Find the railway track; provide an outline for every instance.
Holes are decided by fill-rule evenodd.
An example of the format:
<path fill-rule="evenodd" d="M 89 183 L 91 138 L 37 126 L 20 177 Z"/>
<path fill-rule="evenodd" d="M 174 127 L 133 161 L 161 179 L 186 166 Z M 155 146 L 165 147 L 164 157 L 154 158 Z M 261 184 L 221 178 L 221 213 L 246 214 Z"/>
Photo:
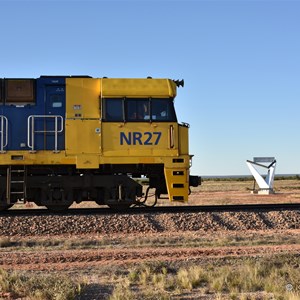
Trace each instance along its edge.
<path fill-rule="evenodd" d="M 150 208 L 133 208 L 118 212 L 108 208 L 89 209 L 85 208 L 80 209 L 76 208 L 70 209 L 65 212 L 55 213 L 45 209 L 19 209 L 9 210 L 0 214 L 0 236 L 47 236 L 64 235 L 64 234 L 77 236 L 82 235 L 101 235 L 141 233 L 143 234 L 163 232 L 211 231 L 228 230 L 232 231 L 251 230 L 267 230 L 274 229 L 278 230 L 287 229 L 300 229 L 300 204 L 265 204 L 263 205 L 244 205 L 202 206 L 169 206 Z"/>
<path fill-rule="evenodd" d="M 121 215 L 128 214 L 133 215 L 153 213 L 186 213 L 209 212 L 255 212 L 282 211 L 286 210 L 291 211 L 300 210 L 300 203 L 282 203 L 278 204 L 251 204 L 229 205 L 214 205 L 192 206 L 168 206 L 146 207 L 134 207 L 123 210 L 115 210 L 108 208 L 71 208 L 65 211 L 59 212 L 55 212 L 44 209 L 11 209 L 6 211 L 0 212 L 0 217 L 11 216 L 35 216 L 42 215 L 46 216 L 53 215 L 66 215 L 70 216 L 74 215 L 112 215 L 116 214 Z"/>

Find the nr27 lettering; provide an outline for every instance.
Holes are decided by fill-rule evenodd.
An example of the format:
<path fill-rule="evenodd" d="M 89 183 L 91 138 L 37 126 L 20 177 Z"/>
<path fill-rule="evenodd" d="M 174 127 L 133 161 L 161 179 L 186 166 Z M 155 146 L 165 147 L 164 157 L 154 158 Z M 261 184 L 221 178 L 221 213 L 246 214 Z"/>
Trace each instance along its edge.
<path fill-rule="evenodd" d="M 162 132 L 130 132 L 126 133 L 124 132 L 120 132 L 120 145 L 126 145 L 124 144 L 131 145 L 158 145 L 159 142 L 162 134 Z"/>

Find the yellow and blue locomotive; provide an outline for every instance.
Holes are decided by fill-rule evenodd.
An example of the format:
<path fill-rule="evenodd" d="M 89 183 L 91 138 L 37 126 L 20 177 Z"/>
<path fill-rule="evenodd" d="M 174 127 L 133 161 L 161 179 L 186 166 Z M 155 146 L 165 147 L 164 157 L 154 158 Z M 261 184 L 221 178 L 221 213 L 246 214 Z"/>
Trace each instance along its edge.
<path fill-rule="evenodd" d="M 188 145 L 188 124 L 178 124 L 174 107 L 174 100 L 178 86 L 183 85 L 183 81 L 176 81 L 168 79 L 126 79 L 94 78 L 87 76 L 42 76 L 36 79 L 0 79 L 0 209 L 6 209 L 18 202 L 30 201 L 57 211 L 68 208 L 73 202 L 90 201 L 116 208 L 124 208 L 139 203 L 143 196 L 147 199 L 149 188 L 154 189 L 156 199 L 160 199 L 163 195 L 168 195 L 169 201 L 187 201 L 190 185 L 197 186 L 199 181 L 198 176 L 190 176 L 189 171 L 191 160 Z M 147 179 L 148 187 L 146 194 L 139 182 L 134 179 L 140 177 Z"/>

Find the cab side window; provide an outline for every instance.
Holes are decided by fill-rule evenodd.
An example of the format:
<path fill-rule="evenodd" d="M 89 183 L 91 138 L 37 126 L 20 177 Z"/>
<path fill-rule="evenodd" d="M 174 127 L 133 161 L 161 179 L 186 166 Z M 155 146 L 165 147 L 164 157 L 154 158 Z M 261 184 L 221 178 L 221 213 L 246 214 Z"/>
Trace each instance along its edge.
<path fill-rule="evenodd" d="M 152 113 L 151 117 L 152 121 L 172 121 L 176 122 L 176 116 L 173 104 L 173 102 L 168 99 L 152 99 Z"/>
<path fill-rule="evenodd" d="M 141 121 L 150 120 L 150 104 L 148 99 L 146 100 L 140 100 L 142 99 L 131 100 L 131 99 L 126 101 L 126 120 L 129 121 Z"/>
<path fill-rule="evenodd" d="M 104 120 L 107 121 L 122 121 L 124 120 L 123 115 L 123 99 L 105 99 L 104 106 Z"/>
<path fill-rule="evenodd" d="M 103 121 L 114 122 L 177 122 L 174 106 L 173 99 L 166 98 L 162 99 L 150 98 L 111 98 L 109 99 L 107 98 L 103 100 L 103 116 Z"/>

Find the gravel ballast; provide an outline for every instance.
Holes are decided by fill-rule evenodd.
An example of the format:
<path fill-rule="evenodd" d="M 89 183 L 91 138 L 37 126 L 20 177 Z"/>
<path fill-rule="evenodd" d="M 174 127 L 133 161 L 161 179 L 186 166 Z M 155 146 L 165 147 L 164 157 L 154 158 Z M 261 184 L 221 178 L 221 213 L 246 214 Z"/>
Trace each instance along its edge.
<path fill-rule="evenodd" d="M 217 212 L 175 213 L 170 214 L 162 213 L 147 213 L 135 215 L 128 214 L 94 215 L 51 215 L 29 216 L 0 216 L 0 236 L 35 236 L 55 235 L 70 234 L 74 235 L 91 234 L 95 234 L 136 233 L 182 232 L 187 231 L 211 231 L 226 230 L 230 231 L 251 230 L 269 230 L 300 229 L 300 211 L 273 211 L 271 212 Z"/>

